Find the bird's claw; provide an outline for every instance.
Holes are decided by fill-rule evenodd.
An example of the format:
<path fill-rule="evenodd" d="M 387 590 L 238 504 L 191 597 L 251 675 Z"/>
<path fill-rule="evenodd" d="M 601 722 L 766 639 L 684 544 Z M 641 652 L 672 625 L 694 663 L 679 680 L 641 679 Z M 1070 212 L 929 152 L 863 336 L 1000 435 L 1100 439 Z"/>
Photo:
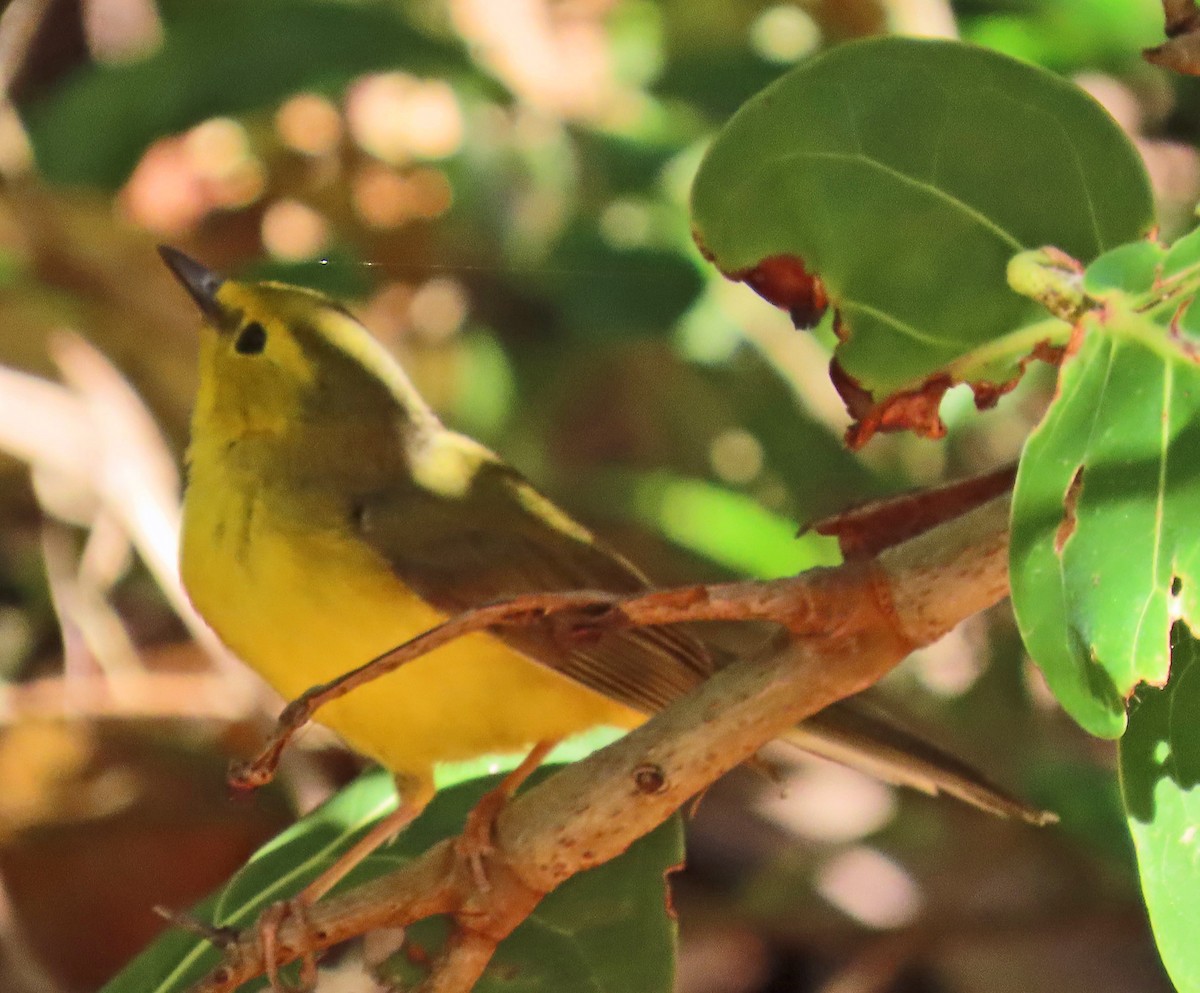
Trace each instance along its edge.
<path fill-rule="evenodd" d="M 266 974 L 273 993 L 312 993 L 316 986 L 317 974 L 317 960 L 312 940 L 313 936 L 308 916 L 308 902 L 301 898 L 274 903 L 264 910 L 258 921 L 259 942 Z M 285 921 L 292 916 L 296 917 L 299 933 L 303 936 L 299 946 L 294 950 L 302 962 L 297 986 L 293 986 L 284 979 L 280 972 L 280 960 L 279 932 Z"/>

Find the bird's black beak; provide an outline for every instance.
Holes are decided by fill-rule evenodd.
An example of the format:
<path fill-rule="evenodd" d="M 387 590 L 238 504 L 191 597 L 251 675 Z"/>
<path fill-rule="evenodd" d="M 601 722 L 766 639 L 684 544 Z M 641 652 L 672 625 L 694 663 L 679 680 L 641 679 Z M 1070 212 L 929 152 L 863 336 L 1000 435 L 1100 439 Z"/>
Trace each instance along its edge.
<path fill-rule="evenodd" d="M 204 315 L 219 326 L 223 319 L 223 310 L 217 301 L 216 296 L 224 280 L 214 272 L 175 248 L 160 244 L 158 251 L 164 262 L 197 304 Z"/>

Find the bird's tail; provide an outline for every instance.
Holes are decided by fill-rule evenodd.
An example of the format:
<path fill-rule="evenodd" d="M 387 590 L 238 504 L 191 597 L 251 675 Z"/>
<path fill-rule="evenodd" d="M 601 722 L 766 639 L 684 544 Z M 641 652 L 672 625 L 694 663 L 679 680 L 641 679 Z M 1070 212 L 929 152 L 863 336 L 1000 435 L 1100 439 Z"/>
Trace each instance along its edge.
<path fill-rule="evenodd" d="M 994 815 L 1017 819 L 1040 826 L 1057 822 L 1057 815 L 1033 806 L 995 785 L 969 764 L 913 733 L 895 725 L 876 708 L 862 699 L 849 699 L 830 706 L 791 730 L 783 739 L 806 751 L 835 761 L 892 784 L 909 787 L 930 795 L 947 794 Z"/>

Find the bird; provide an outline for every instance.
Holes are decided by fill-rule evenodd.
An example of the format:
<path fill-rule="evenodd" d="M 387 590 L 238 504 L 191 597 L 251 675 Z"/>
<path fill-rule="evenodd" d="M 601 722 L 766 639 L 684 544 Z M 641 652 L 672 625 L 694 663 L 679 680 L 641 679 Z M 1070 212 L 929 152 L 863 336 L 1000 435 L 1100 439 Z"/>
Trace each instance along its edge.
<path fill-rule="evenodd" d="M 182 581 L 194 606 L 230 649 L 287 699 L 325 682 L 473 607 L 524 593 L 587 590 L 626 594 L 650 588 L 644 574 L 482 444 L 443 425 L 395 358 L 344 305 L 315 290 L 278 282 L 244 282 L 223 277 L 176 249 L 160 245 L 160 256 L 201 311 L 199 378 L 189 442 L 180 556 Z M 476 633 L 450 643 L 323 707 L 317 718 L 358 752 L 392 772 L 400 800 L 395 811 L 301 894 L 306 901 L 320 899 L 360 858 L 417 816 L 434 795 L 434 771 L 438 764 L 501 752 L 527 757 L 474 827 L 485 836 L 495 809 L 555 742 L 598 726 L 631 729 L 703 682 L 721 662 L 721 653 L 683 626 L 612 629 L 569 643 L 549 628 L 535 625 Z M 993 813 L 1042 824 L 1044 814 L 993 785 L 969 765 L 849 700 L 799 725 L 789 739 L 806 749 L 928 793 L 945 792 Z"/>

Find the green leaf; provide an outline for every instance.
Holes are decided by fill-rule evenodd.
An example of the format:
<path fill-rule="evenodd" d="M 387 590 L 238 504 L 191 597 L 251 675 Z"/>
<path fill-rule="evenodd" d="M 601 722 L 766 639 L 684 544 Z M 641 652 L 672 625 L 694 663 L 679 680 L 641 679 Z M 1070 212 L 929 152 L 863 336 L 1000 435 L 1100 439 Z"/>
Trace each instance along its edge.
<path fill-rule="evenodd" d="M 62 86 L 21 109 L 42 175 L 53 182 L 115 188 L 128 176 L 144 149 L 156 138 L 182 130 L 206 118 L 268 107 L 291 93 L 305 89 L 336 90 L 361 73 L 398 68 L 425 75 L 457 73 L 483 80 L 460 46 L 428 35 L 409 25 L 396 5 L 375 2 L 343 3 L 330 0 L 210 0 L 204 3 L 182 5 L 166 23 L 163 45 L 149 57 L 127 64 L 88 67 L 73 74 Z"/>
<path fill-rule="evenodd" d="M 1200 627 L 1200 546 L 1195 537 L 1195 522 L 1200 514 L 1200 375 L 1195 342 L 1169 328 L 1181 306 L 1191 304 L 1196 280 L 1167 283 L 1148 266 L 1148 258 L 1164 259 L 1163 251 L 1134 245 L 1103 256 L 1084 274 L 1084 286 L 1105 303 L 1082 317 L 1075 344 L 1062 365 L 1057 396 L 1024 448 L 1014 495 L 1010 570 L 1014 608 L 1024 641 L 1063 706 L 1090 732 L 1115 738 L 1125 729 L 1125 700 L 1140 682 L 1163 685 L 1170 669 L 1169 631 L 1176 618 Z"/>
<path fill-rule="evenodd" d="M 675 924 L 668 905 L 664 878 L 683 859 L 682 828 L 676 817 L 633 845 L 618 859 L 570 879 L 538 906 L 533 915 L 502 944 L 495 963 L 475 988 L 480 993 L 554 989 L 593 990 L 597 993 L 668 993 L 673 987 Z M 367 774 L 260 850 L 223 890 L 193 910 L 193 915 L 221 926 L 246 927 L 270 904 L 294 895 L 396 804 L 391 777 L 381 770 Z M 493 776 L 449 786 L 445 785 L 479 766 L 460 764 L 439 776 L 440 790 L 424 814 L 394 841 L 367 858 L 341 885 L 348 888 L 393 870 L 461 829 L 468 811 L 500 778 Z M 219 956 L 208 943 L 175 929 L 164 934 L 104 988 L 103 993 L 173 993 L 184 990 L 219 962 Z M 435 921 L 414 926 L 407 936 L 426 950 L 435 950 L 445 928 Z M 576 741 L 566 754 L 579 755 L 612 736 L 602 733 L 587 741 Z M 413 969 L 402 951 L 389 966 L 397 975 Z M 537 780 L 554 770 L 542 769 Z"/>
<path fill-rule="evenodd" d="M 750 101 L 725 125 L 702 162 L 692 193 L 697 239 L 724 272 L 746 280 L 774 303 L 804 313 L 818 300 L 806 280 L 816 275 L 841 317 L 842 341 L 835 356 L 846 375 L 878 404 L 904 391 L 918 391 L 938 377 L 995 386 L 1014 380 L 1032 344 L 1028 335 L 1004 339 L 1035 316 L 1036 308 L 1005 285 L 1007 260 L 1024 249 L 1051 244 L 1084 262 L 1148 229 L 1153 221 L 1151 192 L 1139 155 L 1105 111 L 1077 87 L 1025 63 L 958 43 L 889 37 L 842 45 L 794 69 Z"/>
<path fill-rule="evenodd" d="M 669 993 L 674 987 L 674 951 L 676 928 L 665 889 L 665 876 L 683 862 L 682 824 L 677 816 L 634 844 L 620 858 L 572 878 L 545 898 L 531 917 L 502 944 L 491 967 L 475 987 L 475 993 L 542 993 L 548 990 L 570 990 L 585 993 Z M 441 838 L 458 830 L 477 796 L 476 791 L 456 790 L 446 794 L 439 820 L 429 819 L 423 831 L 399 839 L 407 856 L 423 850 Z M 429 920 L 408 929 L 409 938 L 429 953 L 439 949 L 447 931 L 443 922 Z M 411 985 L 423 976 L 402 952 L 389 963 L 390 978 Z"/>
<path fill-rule="evenodd" d="M 244 927 L 250 925 L 267 905 L 294 895 L 368 827 L 395 807 L 396 797 L 391 777 L 381 771 L 363 776 L 312 813 L 292 826 L 259 850 L 221 892 L 210 897 L 188 913 L 219 926 Z M 102 993 L 172 993 L 184 990 L 219 963 L 219 954 L 209 943 L 178 929 L 168 930 L 104 987 Z"/>
<path fill-rule="evenodd" d="M 1166 253 L 1162 245 L 1150 240 L 1142 240 L 1119 246 L 1101 255 L 1085 271 L 1082 287 L 1086 294 L 1098 300 L 1129 294 L 1147 293 L 1152 289 L 1157 278 Z"/>
<path fill-rule="evenodd" d="M 1163 689 L 1142 688 L 1131 703 L 1128 729 L 1119 748 L 1122 793 L 1138 859 L 1142 888 L 1161 957 L 1177 989 L 1184 991 L 1200 989 L 1200 945 L 1196 940 L 1196 923 L 1200 918 L 1200 793 L 1200 653 L 1200 643 L 1181 626 L 1176 626 L 1172 641 L 1173 666 L 1170 681 Z"/>
<path fill-rule="evenodd" d="M 1170 246 L 1162 263 L 1161 277 L 1165 279 L 1183 275 L 1200 267 L 1200 228 L 1198 228 L 1183 236 Z"/>
<path fill-rule="evenodd" d="M 793 521 L 769 511 L 751 497 L 719 485 L 666 472 L 637 473 L 612 470 L 596 480 L 608 503 L 656 530 L 675 543 L 740 574 L 763 579 L 792 575 L 813 567 L 840 564 L 841 558 L 836 540 L 809 532 L 800 535 L 800 527 Z"/>

